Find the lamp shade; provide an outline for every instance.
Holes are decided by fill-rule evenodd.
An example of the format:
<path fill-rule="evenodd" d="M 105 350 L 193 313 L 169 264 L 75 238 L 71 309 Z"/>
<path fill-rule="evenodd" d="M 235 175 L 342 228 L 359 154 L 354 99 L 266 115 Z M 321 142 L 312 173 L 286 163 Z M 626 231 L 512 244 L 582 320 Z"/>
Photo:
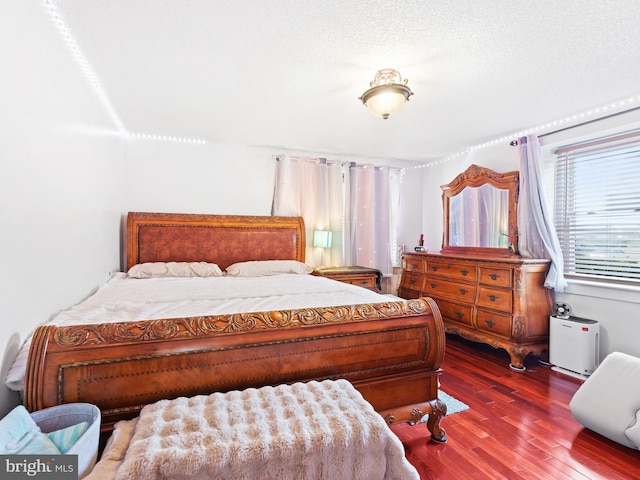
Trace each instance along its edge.
<path fill-rule="evenodd" d="M 392 69 L 385 69 L 377 72 L 376 76 L 370 84 L 371 88 L 364 92 L 359 99 L 376 115 L 386 119 L 391 115 L 397 112 L 413 93 L 407 85 L 407 80 L 403 80 L 399 72 Z"/>
<path fill-rule="evenodd" d="M 313 238 L 313 246 L 321 248 L 331 248 L 332 240 L 332 232 L 324 230 L 315 230 Z"/>

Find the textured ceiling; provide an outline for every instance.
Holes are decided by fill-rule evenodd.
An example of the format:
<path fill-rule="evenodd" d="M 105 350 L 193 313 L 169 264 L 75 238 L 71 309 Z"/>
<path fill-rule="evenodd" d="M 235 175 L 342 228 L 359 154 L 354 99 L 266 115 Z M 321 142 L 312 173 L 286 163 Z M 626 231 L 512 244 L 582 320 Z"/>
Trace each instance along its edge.
<path fill-rule="evenodd" d="M 424 0 L 420 1 L 266 0 L 54 0 L 72 35 L 92 69 L 126 131 L 202 139 L 209 142 L 251 145 L 430 162 L 501 136 L 640 94 L 640 3 L 636 0 Z M 396 68 L 408 81 L 414 95 L 398 114 L 385 121 L 375 117 L 357 100 L 380 68 Z"/>

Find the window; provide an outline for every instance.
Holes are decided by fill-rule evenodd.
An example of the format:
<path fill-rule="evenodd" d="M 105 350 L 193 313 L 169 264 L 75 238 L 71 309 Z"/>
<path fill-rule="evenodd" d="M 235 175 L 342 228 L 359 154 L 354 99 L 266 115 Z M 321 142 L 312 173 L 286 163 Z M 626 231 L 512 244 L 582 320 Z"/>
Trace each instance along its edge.
<path fill-rule="evenodd" d="M 555 182 L 555 225 L 563 253 L 567 277 L 640 283 L 640 130 L 556 149 Z"/>

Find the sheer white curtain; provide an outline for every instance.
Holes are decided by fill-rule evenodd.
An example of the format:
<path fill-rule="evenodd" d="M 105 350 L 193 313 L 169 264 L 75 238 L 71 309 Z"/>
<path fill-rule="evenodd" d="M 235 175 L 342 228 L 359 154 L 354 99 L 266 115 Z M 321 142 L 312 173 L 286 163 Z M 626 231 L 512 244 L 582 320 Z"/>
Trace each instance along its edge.
<path fill-rule="evenodd" d="M 374 166 L 369 164 L 359 165 L 352 163 L 349 168 L 350 172 L 351 252 L 350 263 L 357 265 L 379 269 L 385 275 L 391 275 L 396 258 L 397 245 L 396 219 L 399 197 L 399 186 L 401 175 L 399 171 L 386 166 Z"/>
<path fill-rule="evenodd" d="M 553 222 L 553 216 L 548 206 L 544 192 L 544 182 L 542 172 L 540 147 L 538 137 L 534 135 L 519 138 L 520 174 L 520 181 L 518 211 L 519 252 L 523 257 L 532 258 L 551 258 L 551 264 L 550 269 L 545 281 L 545 287 L 554 289 L 558 292 L 563 292 L 567 285 L 564 275 L 564 265 L 563 256 Z"/>
<path fill-rule="evenodd" d="M 307 241 L 306 260 L 310 266 L 335 265 L 357 265 L 379 269 L 384 274 L 391 274 L 396 259 L 397 245 L 396 222 L 400 192 L 401 169 L 317 159 L 283 156 L 276 156 L 276 177 L 272 210 L 272 215 L 299 215 L 305 219 Z M 328 249 L 313 247 L 313 234 L 315 230 L 329 230 L 333 233 L 332 247 Z"/>
<path fill-rule="evenodd" d="M 272 215 L 302 216 L 305 222 L 306 238 L 306 263 L 312 266 L 329 265 L 344 265 L 343 231 L 345 231 L 345 213 L 343 207 L 343 199 L 346 194 L 345 173 L 349 173 L 343 163 L 323 159 L 301 158 L 282 155 L 276 157 L 276 175 L 272 211 Z M 331 248 L 313 247 L 313 238 L 315 230 L 327 230 L 332 232 L 332 241 Z"/>

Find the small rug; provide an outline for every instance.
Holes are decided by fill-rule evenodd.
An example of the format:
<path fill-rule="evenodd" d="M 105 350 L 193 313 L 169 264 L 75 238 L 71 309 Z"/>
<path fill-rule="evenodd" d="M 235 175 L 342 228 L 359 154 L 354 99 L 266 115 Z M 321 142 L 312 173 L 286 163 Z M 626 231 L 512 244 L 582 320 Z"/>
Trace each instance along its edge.
<path fill-rule="evenodd" d="M 453 397 L 441 390 L 438 393 L 438 398 L 446 404 L 447 408 L 447 416 L 467 410 L 469 406 Z M 428 420 L 428 413 L 419 421 L 424 422 Z"/>

